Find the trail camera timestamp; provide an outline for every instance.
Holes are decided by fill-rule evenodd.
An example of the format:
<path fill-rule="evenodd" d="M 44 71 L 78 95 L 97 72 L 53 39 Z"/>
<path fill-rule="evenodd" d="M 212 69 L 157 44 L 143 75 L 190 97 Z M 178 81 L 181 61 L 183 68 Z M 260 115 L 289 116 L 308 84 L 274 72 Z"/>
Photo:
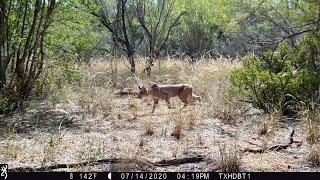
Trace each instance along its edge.
<path fill-rule="evenodd" d="M 120 175 L 120 179 L 125 180 L 142 180 L 146 179 L 159 180 L 164 180 L 168 179 L 168 177 L 167 173 L 150 172 L 146 173 L 142 172 L 135 172 L 133 173 L 121 173 Z"/>
<path fill-rule="evenodd" d="M 177 173 L 177 177 L 175 177 L 179 180 L 181 179 L 182 180 L 203 180 L 210 179 L 210 173 L 203 173 L 199 172 L 197 173 Z"/>

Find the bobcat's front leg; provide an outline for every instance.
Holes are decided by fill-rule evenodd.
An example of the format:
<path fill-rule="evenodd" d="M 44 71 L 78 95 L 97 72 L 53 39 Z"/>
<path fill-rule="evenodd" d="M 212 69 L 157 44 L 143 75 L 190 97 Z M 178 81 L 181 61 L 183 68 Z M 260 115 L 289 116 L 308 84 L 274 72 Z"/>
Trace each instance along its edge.
<path fill-rule="evenodd" d="M 151 113 L 153 113 L 154 112 L 156 107 L 158 104 L 159 100 L 158 99 L 154 99 L 154 101 L 153 108 Z"/>

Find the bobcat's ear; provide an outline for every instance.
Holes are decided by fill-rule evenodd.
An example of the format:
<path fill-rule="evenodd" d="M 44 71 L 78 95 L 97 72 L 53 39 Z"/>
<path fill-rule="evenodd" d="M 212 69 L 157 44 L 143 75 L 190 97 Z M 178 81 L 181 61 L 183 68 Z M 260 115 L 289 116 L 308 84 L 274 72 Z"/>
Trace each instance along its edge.
<path fill-rule="evenodd" d="M 155 82 L 151 87 L 153 88 L 158 87 L 158 86 Z"/>
<path fill-rule="evenodd" d="M 142 88 L 139 84 L 138 87 L 140 91 Z"/>

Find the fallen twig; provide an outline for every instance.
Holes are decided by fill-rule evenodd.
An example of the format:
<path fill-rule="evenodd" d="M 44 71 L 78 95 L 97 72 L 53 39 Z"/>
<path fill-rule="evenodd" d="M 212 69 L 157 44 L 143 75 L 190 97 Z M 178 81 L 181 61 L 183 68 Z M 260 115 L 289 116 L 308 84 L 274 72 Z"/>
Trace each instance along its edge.
<path fill-rule="evenodd" d="M 287 144 L 281 144 L 273 145 L 267 148 L 259 148 L 255 149 L 249 148 L 246 147 L 246 148 L 242 150 L 242 152 L 259 153 L 263 153 L 267 151 L 279 151 L 285 149 L 286 149 L 292 145 L 292 144 L 296 143 L 298 147 L 302 145 L 302 141 L 295 141 L 293 140 L 293 136 L 295 131 L 293 129 L 290 134 L 290 142 Z M 252 144 L 251 142 L 248 143 Z M 258 144 L 253 144 L 256 145 Z"/>
<path fill-rule="evenodd" d="M 204 157 L 200 156 L 196 156 L 194 157 L 190 157 L 178 159 L 164 160 L 159 161 L 154 163 L 146 160 L 128 159 L 116 158 L 106 159 L 102 159 L 94 161 L 89 161 L 80 163 L 64 164 L 57 164 L 35 168 L 33 167 L 22 167 L 12 168 L 8 170 L 11 172 L 33 172 L 50 171 L 55 169 L 68 168 L 75 168 L 80 166 L 93 165 L 101 164 L 105 163 L 114 164 L 127 163 L 138 164 L 149 167 L 155 167 L 174 166 L 189 163 L 198 163 L 204 161 Z"/>

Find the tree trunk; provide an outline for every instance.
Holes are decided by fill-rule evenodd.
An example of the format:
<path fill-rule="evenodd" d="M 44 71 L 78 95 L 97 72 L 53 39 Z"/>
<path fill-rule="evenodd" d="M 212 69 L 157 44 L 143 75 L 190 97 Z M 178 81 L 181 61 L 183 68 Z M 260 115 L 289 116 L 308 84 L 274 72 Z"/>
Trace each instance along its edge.
<path fill-rule="evenodd" d="M 134 53 L 135 53 L 134 50 L 133 46 L 130 42 L 129 37 L 127 32 L 126 19 L 125 14 L 126 16 L 126 6 L 127 0 L 121 0 L 121 12 L 122 28 L 123 34 L 125 41 L 126 50 L 128 55 L 128 59 L 131 67 L 130 68 L 132 74 L 135 74 L 135 70 Z"/>
<path fill-rule="evenodd" d="M 49 1 L 38 0 L 31 2 L 23 0 L 10 0 L 10 3 L 6 0 L 0 0 L 0 82 L 0 86 L 1 96 L 4 96 L 7 100 L 0 108 L 0 113 L 7 113 L 16 109 L 22 104 L 25 99 L 30 93 L 33 87 L 34 82 L 38 77 L 42 70 L 44 57 L 44 38 L 52 16 L 52 12 L 56 4 L 56 0 L 47 0 Z M 19 12 L 15 20 L 9 18 L 14 15 L 15 12 Z M 25 41 L 20 41 L 19 38 L 25 38 Z M 10 32 L 11 29 L 18 34 Z"/>
<path fill-rule="evenodd" d="M 131 51 L 126 51 L 129 53 L 127 53 L 129 64 L 130 62 L 130 70 L 132 75 L 136 73 L 135 65 L 134 56 L 134 52 L 130 50 Z"/>
<path fill-rule="evenodd" d="M 152 67 L 154 64 L 154 59 L 151 55 L 148 59 L 148 60 L 145 70 L 147 74 L 148 78 L 151 74 Z"/>
<path fill-rule="evenodd" d="M 6 78 L 5 75 L 5 71 L 3 67 L 4 59 L 4 47 L 5 29 L 5 22 L 4 24 L 5 18 L 5 13 L 4 13 L 6 9 L 5 8 L 5 4 L 4 0 L 0 0 L 0 91 L 4 86 Z"/>

